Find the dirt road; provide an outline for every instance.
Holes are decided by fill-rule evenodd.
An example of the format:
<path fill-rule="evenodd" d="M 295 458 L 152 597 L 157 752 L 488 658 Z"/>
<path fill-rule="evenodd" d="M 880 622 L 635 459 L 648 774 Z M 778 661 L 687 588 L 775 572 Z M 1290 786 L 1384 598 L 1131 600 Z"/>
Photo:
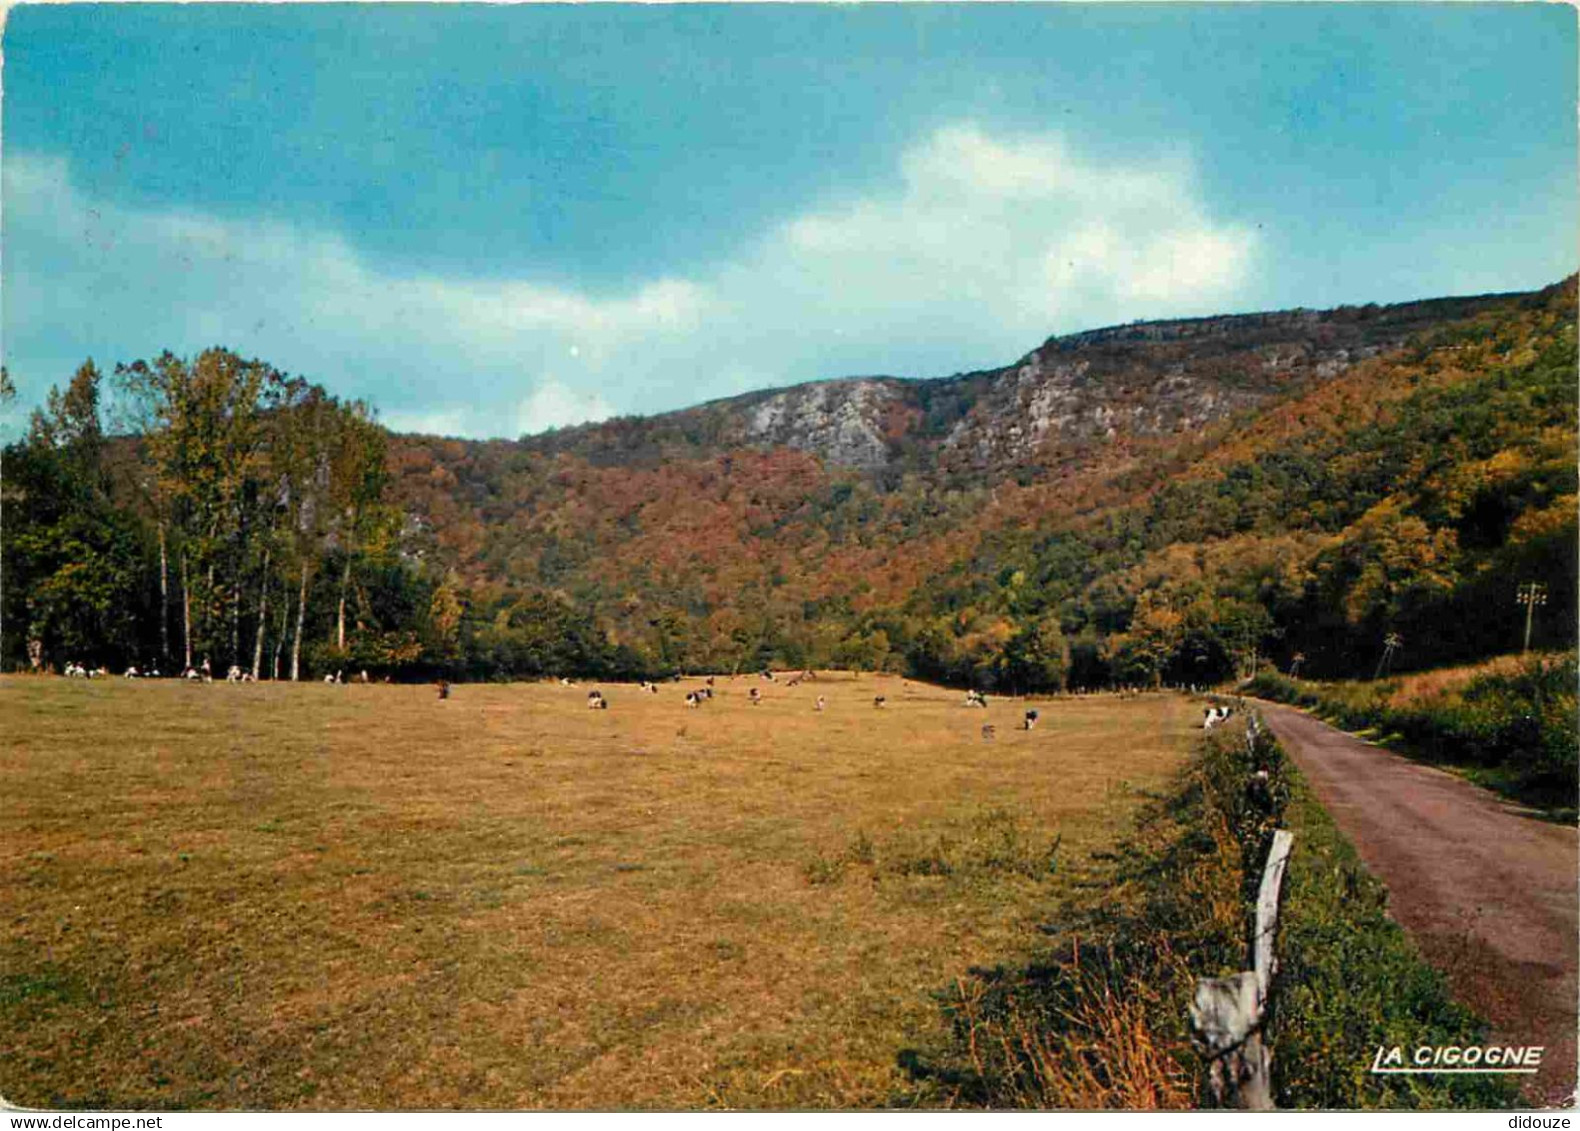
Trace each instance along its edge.
<path fill-rule="evenodd" d="M 1368 868 L 1390 888 L 1390 913 L 1413 937 L 1429 961 L 1447 975 L 1457 996 L 1489 1019 L 1500 1042 L 1547 1046 L 1542 1069 L 1534 1079 L 1534 1094 L 1550 1105 L 1572 1101 L 1576 1080 L 1577 969 L 1580 870 L 1576 829 L 1536 819 L 1453 775 L 1411 761 L 1336 730 L 1296 710 L 1264 703 L 1259 708 L 1334 820 L 1355 845 Z"/>

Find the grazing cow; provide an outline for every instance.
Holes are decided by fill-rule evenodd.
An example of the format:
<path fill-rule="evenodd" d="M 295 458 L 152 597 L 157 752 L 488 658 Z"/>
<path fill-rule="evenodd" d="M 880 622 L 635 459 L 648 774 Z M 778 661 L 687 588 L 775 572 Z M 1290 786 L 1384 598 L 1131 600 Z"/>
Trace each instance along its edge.
<path fill-rule="evenodd" d="M 226 681 L 230 683 L 240 682 L 242 677 L 242 669 L 238 666 L 234 664 L 229 667 L 226 677 Z"/>
<path fill-rule="evenodd" d="M 560 685 L 567 687 L 575 686 L 574 682 L 569 677 L 561 677 L 559 680 Z"/>
<path fill-rule="evenodd" d="M 758 688 L 753 687 L 749 690 L 748 697 L 752 705 L 758 705 L 762 701 L 760 692 Z"/>
<path fill-rule="evenodd" d="M 685 701 L 687 708 L 694 708 L 698 707 L 701 701 L 701 697 L 694 691 L 686 693 Z"/>
<path fill-rule="evenodd" d="M 963 705 L 969 708 L 974 707 L 987 708 L 987 702 L 983 693 L 973 689 L 968 691 Z"/>
<path fill-rule="evenodd" d="M 323 678 L 323 682 L 326 684 L 333 685 L 336 681 L 333 674 L 326 674 Z"/>
<path fill-rule="evenodd" d="M 713 676 L 706 677 L 706 685 L 710 688 L 714 686 L 715 680 Z"/>
<path fill-rule="evenodd" d="M 123 674 L 123 678 L 128 679 L 135 679 L 140 677 L 140 673 L 134 664 L 133 666 L 129 666 Z"/>
<path fill-rule="evenodd" d="M 438 684 L 438 697 L 441 701 L 446 700 L 450 697 L 451 687 L 448 681 L 442 680 Z"/>
<path fill-rule="evenodd" d="M 203 675 L 198 669 L 191 667 L 187 667 L 183 673 L 183 678 L 189 681 L 203 681 Z"/>
<path fill-rule="evenodd" d="M 874 697 L 874 708 L 884 708 L 886 701 L 886 697 L 880 695 Z"/>
<path fill-rule="evenodd" d="M 991 724 L 984 724 L 981 728 L 981 737 L 985 740 L 994 740 L 996 733 L 996 728 Z"/>
<path fill-rule="evenodd" d="M 1023 727 L 1027 731 L 1033 730 L 1039 719 L 1039 712 L 1034 709 L 1025 712 L 1023 723 Z"/>
<path fill-rule="evenodd" d="M 1221 706 L 1213 706 L 1205 709 L 1204 713 L 1203 730 L 1209 730 L 1219 723 L 1227 720 L 1232 714 L 1232 708 Z"/>
<path fill-rule="evenodd" d="M 587 703 L 588 709 L 603 710 L 607 709 L 607 702 L 600 691 L 595 689 L 588 693 Z"/>

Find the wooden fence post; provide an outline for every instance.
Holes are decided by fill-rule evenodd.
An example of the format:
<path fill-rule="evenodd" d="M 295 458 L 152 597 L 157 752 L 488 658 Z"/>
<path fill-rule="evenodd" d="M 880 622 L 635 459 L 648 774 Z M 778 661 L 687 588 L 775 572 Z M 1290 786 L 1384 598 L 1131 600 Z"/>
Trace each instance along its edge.
<path fill-rule="evenodd" d="M 1209 1086 L 1216 1105 L 1259 1111 L 1272 1110 L 1270 1051 L 1262 1041 L 1261 1030 L 1277 966 L 1274 945 L 1281 887 L 1293 841 L 1292 833 L 1279 829 L 1274 834 L 1259 889 L 1252 946 L 1252 970 L 1221 978 L 1199 979 L 1190 1011 L 1192 1027 L 1212 1058 Z"/>

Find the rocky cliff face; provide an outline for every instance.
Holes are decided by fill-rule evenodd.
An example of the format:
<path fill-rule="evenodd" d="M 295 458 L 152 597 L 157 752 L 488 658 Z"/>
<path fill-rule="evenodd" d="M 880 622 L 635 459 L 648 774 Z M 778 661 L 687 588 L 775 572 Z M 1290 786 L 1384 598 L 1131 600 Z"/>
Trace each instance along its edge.
<path fill-rule="evenodd" d="M 947 378 L 912 380 L 887 377 L 834 380 L 751 394 L 641 421 L 594 425 L 528 441 L 528 445 L 595 453 L 600 462 L 641 461 L 723 447 L 778 446 L 809 452 L 832 464 L 864 470 L 966 468 L 990 472 L 1035 462 L 1049 447 L 1196 432 L 1316 381 L 1330 380 L 1351 366 L 1454 319 L 1467 317 L 1508 295 L 1324 311 L 1303 310 L 1130 324 L 1053 338 L 1009 367 Z"/>
<path fill-rule="evenodd" d="M 782 446 L 812 452 L 831 463 L 870 470 L 886 465 L 891 458 L 890 441 L 885 432 L 886 421 L 894 408 L 904 402 L 903 383 L 895 380 L 855 379 L 798 386 L 774 394 L 737 414 L 736 426 L 726 434 L 744 444 Z"/>

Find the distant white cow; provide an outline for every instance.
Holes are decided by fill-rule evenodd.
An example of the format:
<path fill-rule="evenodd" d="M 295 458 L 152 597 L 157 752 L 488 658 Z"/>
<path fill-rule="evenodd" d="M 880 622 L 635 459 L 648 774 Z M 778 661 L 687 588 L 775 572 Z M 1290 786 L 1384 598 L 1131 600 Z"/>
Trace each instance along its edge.
<path fill-rule="evenodd" d="M 1204 731 L 1212 728 L 1216 725 L 1227 720 L 1233 713 L 1233 709 L 1225 706 L 1213 706 L 1205 709 L 1203 727 Z"/>

